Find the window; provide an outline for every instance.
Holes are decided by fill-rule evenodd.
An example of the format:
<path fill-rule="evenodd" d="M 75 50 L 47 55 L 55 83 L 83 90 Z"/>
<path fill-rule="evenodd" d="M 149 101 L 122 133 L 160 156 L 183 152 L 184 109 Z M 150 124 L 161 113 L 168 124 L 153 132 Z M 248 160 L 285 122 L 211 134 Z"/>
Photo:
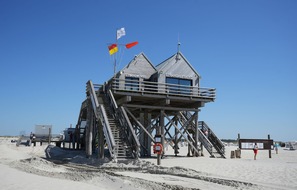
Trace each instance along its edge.
<path fill-rule="evenodd" d="M 125 80 L 125 89 L 128 90 L 139 91 L 139 78 L 131 77 L 126 77 Z"/>
<path fill-rule="evenodd" d="M 168 91 L 169 89 L 169 93 L 174 94 L 183 94 L 187 95 L 191 94 L 191 92 L 192 80 L 176 78 L 168 77 L 166 79 L 167 87 Z"/>

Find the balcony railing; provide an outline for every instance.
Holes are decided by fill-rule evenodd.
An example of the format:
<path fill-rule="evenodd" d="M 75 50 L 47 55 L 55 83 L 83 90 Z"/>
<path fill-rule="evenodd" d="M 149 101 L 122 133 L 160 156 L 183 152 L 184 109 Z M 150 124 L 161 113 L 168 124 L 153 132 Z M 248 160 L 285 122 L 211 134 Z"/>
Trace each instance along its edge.
<path fill-rule="evenodd" d="M 216 89 L 214 88 L 201 88 L 193 86 L 180 85 L 154 82 L 133 80 L 112 79 L 111 84 L 110 82 L 110 87 L 112 91 L 118 91 L 135 93 L 148 94 L 162 95 L 175 96 L 189 97 L 198 98 L 215 99 L 216 97 Z"/>

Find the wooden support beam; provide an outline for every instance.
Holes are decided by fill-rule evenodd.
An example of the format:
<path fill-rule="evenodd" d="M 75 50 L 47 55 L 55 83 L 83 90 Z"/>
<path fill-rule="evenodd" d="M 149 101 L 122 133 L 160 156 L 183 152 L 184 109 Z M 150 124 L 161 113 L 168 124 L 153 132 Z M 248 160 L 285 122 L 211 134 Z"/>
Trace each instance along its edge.
<path fill-rule="evenodd" d="M 205 106 L 205 102 L 200 102 L 200 106 L 198 107 L 204 107 Z"/>
<path fill-rule="evenodd" d="M 175 146 L 174 144 L 174 151 L 176 157 L 178 153 L 179 153 L 177 143 L 178 145 L 178 131 L 175 127 L 175 132 L 174 130 L 175 134 L 174 142 Z M 177 127 L 178 123 L 177 122 L 179 121 L 175 120 L 175 124 Z"/>
<path fill-rule="evenodd" d="M 182 124 L 183 123 L 179 123 L 181 124 L 181 126 L 180 130 L 183 130 L 183 134 L 186 133 L 186 130 Z M 178 123 L 177 125 L 178 119 L 176 115 L 172 120 L 172 121 L 176 121 L 175 124 L 177 127 Z M 174 139 L 178 137 L 176 136 L 180 133 L 175 132 L 175 135 L 172 137 L 170 138 Z M 181 139 L 183 136 L 182 135 L 177 139 L 176 140 L 177 144 Z M 172 122 L 169 122 L 171 127 L 172 126 L 173 126 Z M 176 128 L 175 130 L 177 130 Z"/>
<path fill-rule="evenodd" d="M 179 129 L 184 131 L 183 132 L 182 134 L 185 134 L 185 132 L 188 136 L 188 138 L 191 138 L 194 143 L 194 145 L 198 151 L 198 146 L 196 146 L 196 142 L 199 142 L 195 140 L 196 139 L 196 135 L 195 137 L 194 135 L 195 138 L 194 140 L 193 138 L 192 138 L 190 134 L 187 130 L 187 127 L 190 122 L 193 122 L 193 119 L 197 118 L 195 117 L 198 116 L 198 112 L 196 112 L 190 117 L 191 118 L 187 120 L 187 121 L 183 126 L 181 122 L 180 123 L 182 127 Z M 178 138 L 178 142 L 180 141 L 183 136 L 181 136 Z M 180 116 L 180 117 L 184 117 L 181 113 Z M 188 155 L 190 155 L 190 148 L 189 151 Z M 197 134 L 197 139 L 198 137 L 198 133 L 194 133 Z M 198 131 L 198 127 L 197 125 L 197 129 Z M 198 152 L 195 153 L 198 154 Z M 197 124 L 198 126 L 198 123 Z"/>
<path fill-rule="evenodd" d="M 154 141 L 154 138 L 146 129 L 135 117 L 128 109 L 125 109 L 128 114 L 132 117 L 139 127 L 140 127 L 147 133 L 150 138 Z"/>
<path fill-rule="evenodd" d="M 117 100 L 117 105 L 119 106 L 127 103 L 131 101 L 132 97 L 131 99 L 131 96 L 125 96 Z"/>
<path fill-rule="evenodd" d="M 98 134 L 99 132 L 98 136 L 99 135 L 98 139 L 99 137 L 99 142 L 98 142 L 99 144 L 98 149 L 99 149 L 98 153 L 98 155 L 99 153 L 98 158 L 103 159 L 104 157 L 104 136 L 103 127 L 98 121 Z"/>
<path fill-rule="evenodd" d="M 199 153 L 198 149 L 195 147 L 194 146 L 192 143 L 191 141 L 190 143 L 190 141 L 182 132 L 173 122 L 173 125 L 184 138 L 189 144 L 189 146 L 190 146 L 198 153 Z M 170 118 L 164 113 L 165 117 L 171 122 L 173 121 L 170 121 Z"/>
<path fill-rule="evenodd" d="M 164 110 L 179 111 L 199 111 L 199 109 L 187 108 L 170 107 L 162 106 L 153 106 L 145 105 L 127 104 L 123 104 L 124 107 L 135 108 L 151 109 L 160 110 Z"/>
<path fill-rule="evenodd" d="M 94 113 L 92 109 L 91 102 L 90 100 L 90 103 L 88 107 L 87 119 L 86 134 L 85 138 L 86 144 L 86 157 L 90 157 L 92 154 L 92 140 L 93 134 L 92 136 L 93 128 L 93 117 Z"/>
<path fill-rule="evenodd" d="M 162 110 L 160 111 L 159 126 L 156 132 L 157 133 L 155 134 L 160 136 L 161 134 L 161 143 L 164 148 L 164 110 Z M 157 154 L 157 165 L 161 165 L 161 160 L 163 153 L 164 155 L 164 149 L 162 154 Z"/>
<path fill-rule="evenodd" d="M 140 128 L 139 132 L 140 130 L 140 132 L 138 136 L 139 138 L 140 144 L 144 145 L 139 148 L 141 148 L 140 152 L 141 156 L 145 156 L 146 155 L 147 147 L 145 141 L 145 135 L 146 133 Z M 139 114 L 139 119 L 141 124 L 145 126 L 144 117 L 144 111 L 141 110 Z"/>
<path fill-rule="evenodd" d="M 166 98 L 167 99 L 163 99 L 159 101 L 159 105 L 170 105 L 170 99 Z"/>
<path fill-rule="evenodd" d="M 190 135 L 190 134 L 185 127 L 182 126 L 179 130 L 181 130 L 179 131 L 183 130 L 182 133 L 182 134 L 178 139 L 177 141 L 179 142 L 182 138 L 183 136 L 182 135 L 186 133 L 188 136 Z M 176 124 L 176 126 L 177 126 L 177 125 Z M 188 138 L 189 138 L 190 137 L 188 137 Z"/>
<path fill-rule="evenodd" d="M 158 122 L 157 121 L 159 117 L 159 116 L 158 114 L 155 118 L 149 121 L 149 119 L 148 122 L 149 122 L 147 128 L 145 129 L 149 129 L 150 127 L 151 131 L 149 132 L 152 132 L 155 128 L 154 122 Z"/>
<path fill-rule="evenodd" d="M 165 132 L 164 136 L 165 138 L 167 134 L 171 139 L 173 138 L 171 134 L 170 133 L 170 129 L 172 126 L 172 124 L 171 123 L 167 123 L 165 126 Z M 169 128 L 168 126 L 169 124 Z"/>
<path fill-rule="evenodd" d="M 151 118 L 151 113 L 147 112 L 147 110 L 145 110 L 145 124 L 146 128 L 150 134 L 151 133 L 152 133 L 150 122 Z M 146 139 L 146 144 L 148 148 L 148 156 L 151 156 L 151 145 L 152 141 L 146 134 L 145 141 Z"/>
<path fill-rule="evenodd" d="M 162 146 L 164 147 L 165 143 L 164 144 L 165 140 L 165 127 L 164 122 L 165 124 L 164 120 L 164 116 L 163 115 L 165 114 L 164 110 L 161 110 L 160 119 L 161 134 L 162 138 L 161 137 L 162 142 Z M 163 152 L 162 155 L 164 155 L 164 148 L 163 147 Z"/>
<path fill-rule="evenodd" d="M 194 141 L 195 139 L 195 144 L 193 145 L 197 148 L 195 149 L 198 149 L 198 140 L 199 142 L 198 133 L 198 129 L 199 131 L 198 126 L 198 111 L 192 116 L 194 116 L 193 119 L 195 118 L 195 137 Z M 197 157 L 200 155 L 196 152 L 195 155 Z"/>
<path fill-rule="evenodd" d="M 152 139 L 150 139 L 145 131 L 140 128 L 139 130 L 140 132 L 138 136 L 141 143 L 142 144 L 141 149 L 141 155 L 144 156 L 151 156 L 151 145 Z M 151 116 L 146 109 L 140 112 L 140 119 L 139 117 L 140 122 L 150 134 L 151 132 L 150 124 Z"/>
<path fill-rule="evenodd" d="M 185 124 L 184 122 L 184 125 L 182 125 L 186 130 L 190 124 L 194 122 L 193 121 L 195 118 L 196 114 L 195 114 L 191 115 L 192 116 L 188 119 L 187 120 Z M 183 119 L 187 119 L 183 116 L 183 114 L 180 114 L 180 117 L 183 117 Z M 199 112 L 194 112 L 197 113 Z"/>

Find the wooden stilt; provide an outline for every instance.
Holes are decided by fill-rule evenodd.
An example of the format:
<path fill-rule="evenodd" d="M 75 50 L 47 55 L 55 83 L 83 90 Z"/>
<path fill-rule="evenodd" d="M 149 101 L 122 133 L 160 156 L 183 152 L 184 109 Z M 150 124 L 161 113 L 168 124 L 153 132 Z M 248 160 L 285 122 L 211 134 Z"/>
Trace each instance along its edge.
<path fill-rule="evenodd" d="M 160 118 L 161 116 L 160 125 L 161 129 L 161 133 L 162 139 L 161 137 L 162 142 L 163 143 L 161 143 L 163 147 L 164 147 L 165 143 L 165 126 L 164 121 L 165 123 L 164 118 L 164 110 L 161 110 L 161 114 Z M 164 148 L 163 149 L 162 157 L 165 153 Z"/>
<path fill-rule="evenodd" d="M 196 111 L 195 114 L 196 114 L 195 117 L 195 141 L 194 145 L 197 150 L 199 150 L 198 145 L 198 140 L 199 142 L 198 135 L 198 111 Z M 195 151 L 195 156 L 198 157 L 199 156 L 197 151 L 196 153 Z"/>
<path fill-rule="evenodd" d="M 140 134 L 139 139 L 140 144 L 143 144 L 143 146 L 141 146 L 141 150 L 140 151 L 141 156 L 145 156 L 146 155 L 146 151 L 148 147 L 147 146 L 145 142 L 145 134 L 143 129 L 142 128 L 138 129 L 140 130 Z M 145 112 L 141 111 L 139 116 L 139 120 L 141 124 L 145 127 L 146 127 L 144 120 L 145 120 L 144 117 L 144 113 Z"/>
<path fill-rule="evenodd" d="M 98 152 L 99 154 L 99 158 L 102 159 L 104 158 L 104 145 L 105 147 L 104 143 L 104 139 L 103 126 L 101 125 L 98 126 L 99 134 L 98 133 L 99 137 L 99 141 L 98 144 L 99 142 L 98 148 L 99 148 Z"/>
<path fill-rule="evenodd" d="M 179 153 L 178 148 L 178 131 L 175 127 L 175 132 L 174 130 L 175 134 L 174 145 L 174 151 L 176 157 L 178 153 Z M 177 119 L 175 122 L 175 125 L 179 124 L 178 123 Z"/>
<path fill-rule="evenodd" d="M 160 112 L 159 125 L 156 130 L 156 135 L 161 135 L 161 143 L 164 148 L 164 133 L 162 133 L 162 127 L 164 131 L 164 110 L 161 110 Z M 162 154 L 157 154 L 157 165 L 161 165 L 161 160 Z"/>
<path fill-rule="evenodd" d="M 92 106 L 88 106 L 88 113 L 87 111 L 88 117 L 87 115 L 88 119 L 86 129 L 86 157 L 88 157 L 89 158 L 92 154 L 92 136 L 93 128 L 92 130 L 93 124 L 93 111 L 91 107 Z M 91 101 L 90 104 L 88 105 L 91 105 Z"/>
<path fill-rule="evenodd" d="M 145 133 L 145 139 L 147 150 L 147 156 L 149 156 L 150 158 L 151 154 L 151 142 L 152 142 L 151 138 L 149 138 L 148 134 Z M 148 130 L 151 134 L 152 130 L 150 126 L 150 128 L 147 127 L 150 125 L 149 121 L 151 121 L 151 114 L 147 112 L 147 109 L 145 112 L 145 127 L 149 129 Z"/>

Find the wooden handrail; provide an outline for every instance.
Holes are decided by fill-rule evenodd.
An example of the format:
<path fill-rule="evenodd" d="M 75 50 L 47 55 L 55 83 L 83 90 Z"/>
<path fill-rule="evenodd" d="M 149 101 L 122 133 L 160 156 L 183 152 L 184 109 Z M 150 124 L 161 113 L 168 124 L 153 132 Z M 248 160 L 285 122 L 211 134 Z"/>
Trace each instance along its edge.
<path fill-rule="evenodd" d="M 104 133 L 107 141 L 108 141 L 108 147 L 111 155 L 116 159 L 116 155 L 114 154 L 115 142 L 114 138 L 112 134 L 108 120 L 108 118 L 104 108 L 103 105 L 99 104 L 99 102 L 97 98 L 93 83 L 90 81 L 88 81 L 87 84 L 87 93 L 89 93 L 91 99 L 93 110 L 95 114 L 97 120 L 102 123 Z"/>
<path fill-rule="evenodd" d="M 167 95 L 182 96 L 191 97 L 204 98 L 215 99 L 216 97 L 216 89 L 214 88 L 202 88 L 194 86 L 181 85 L 166 83 L 155 82 L 143 81 L 137 81 L 133 80 L 113 78 L 112 80 L 110 88 L 115 91 L 122 91 L 146 94 L 154 94 L 158 95 L 163 94 Z"/>

